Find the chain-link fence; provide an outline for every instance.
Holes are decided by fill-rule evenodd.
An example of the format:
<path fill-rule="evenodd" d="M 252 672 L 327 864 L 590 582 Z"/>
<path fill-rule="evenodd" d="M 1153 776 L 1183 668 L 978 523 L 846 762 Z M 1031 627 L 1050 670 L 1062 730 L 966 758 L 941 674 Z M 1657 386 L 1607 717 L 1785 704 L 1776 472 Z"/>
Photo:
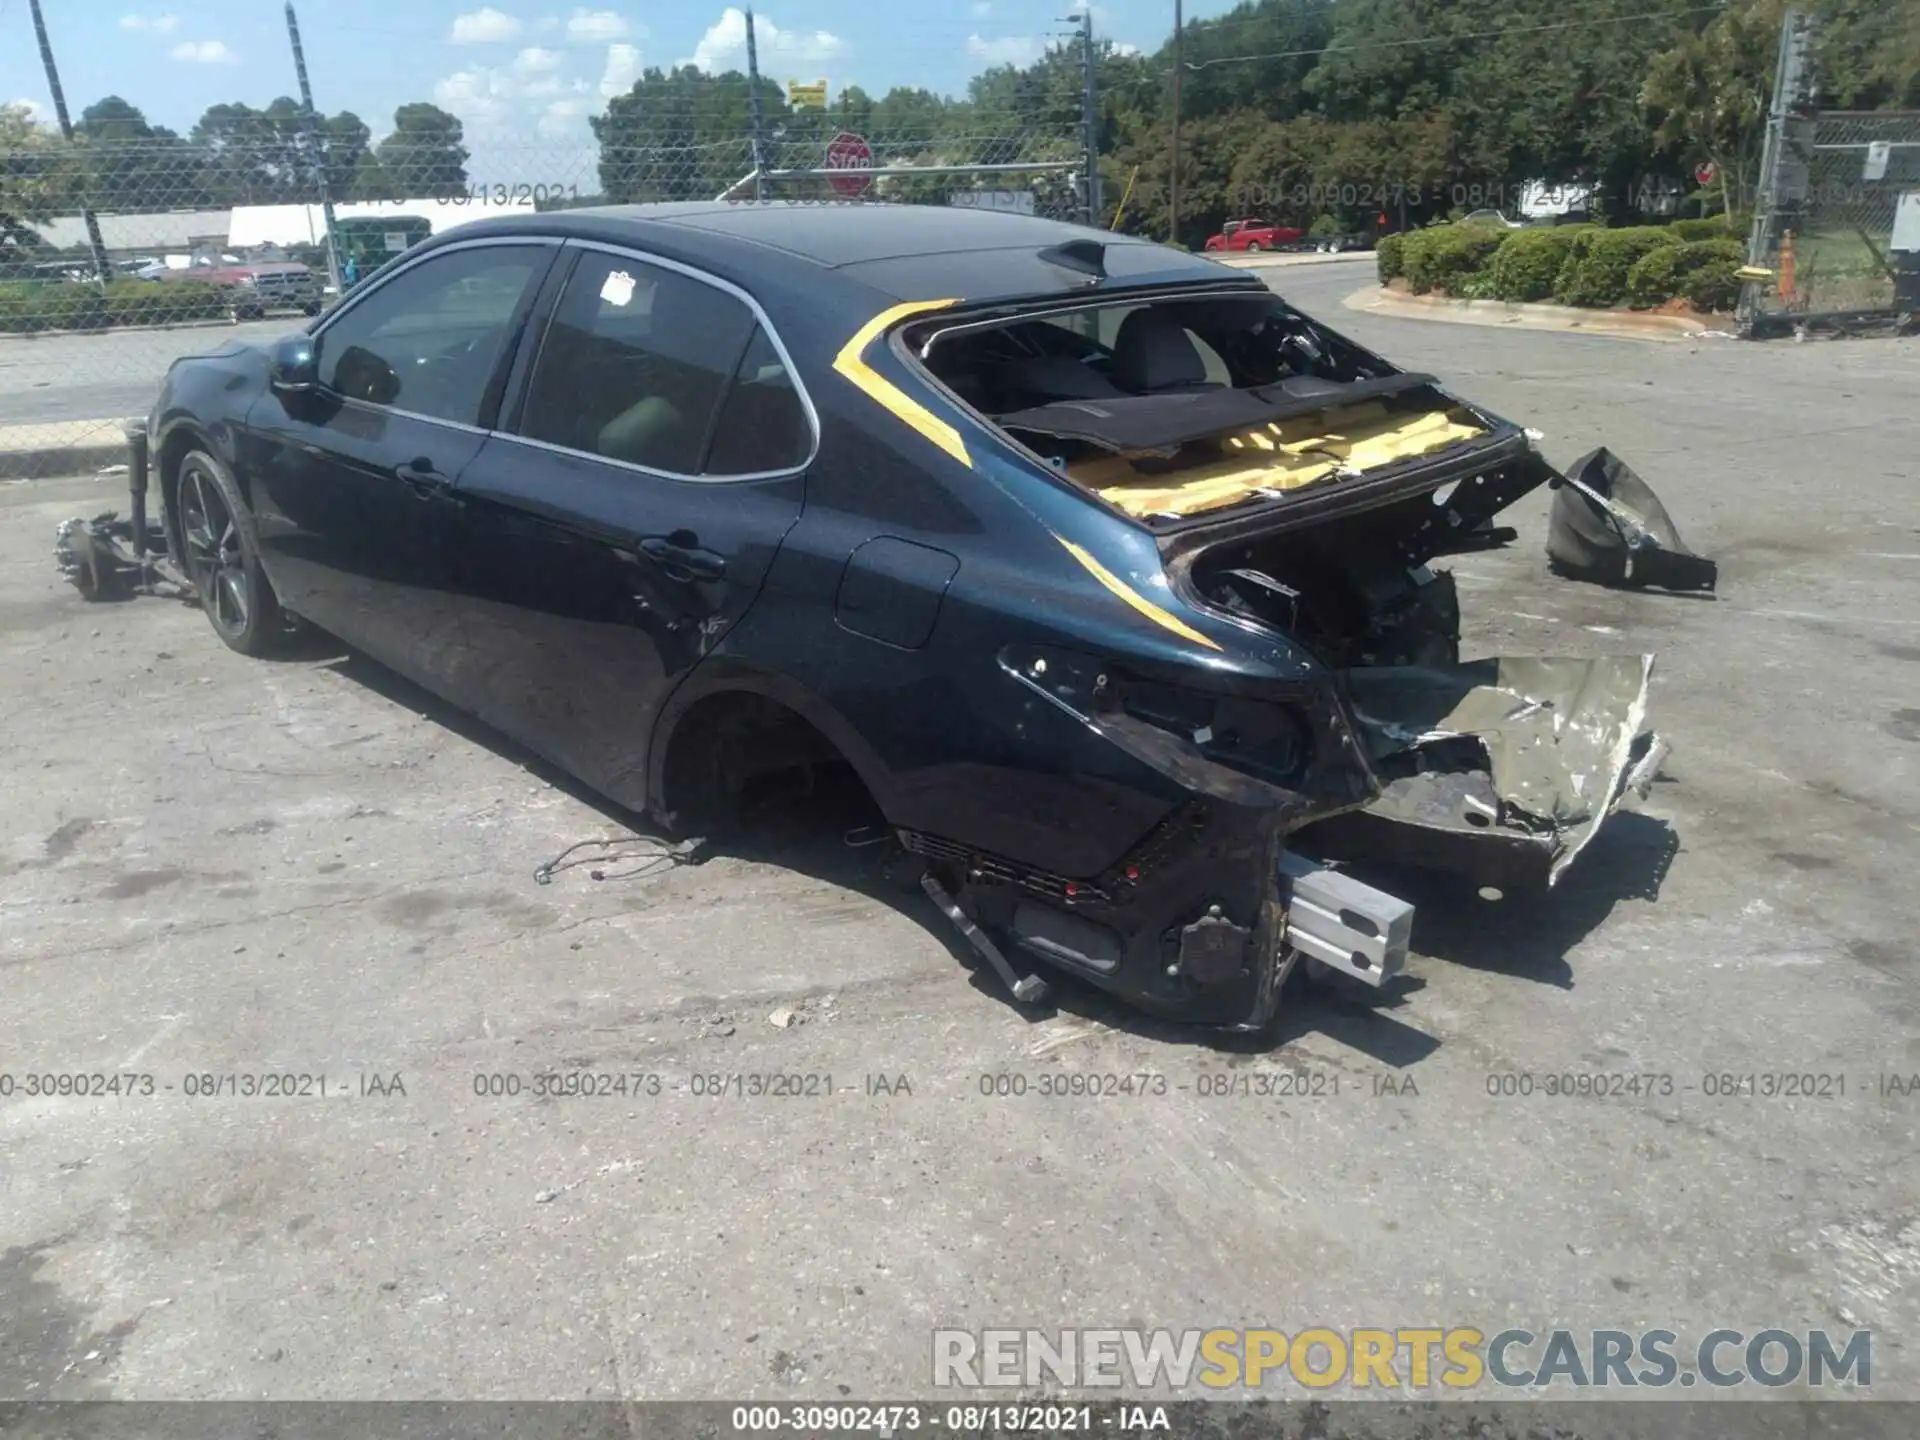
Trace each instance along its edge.
<path fill-rule="evenodd" d="M 548 146 L 424 141 L 413 151 L 383 144 L 377 165 L 342 166 L 302 116 L 268 134 L 107 142 L 24 126 L 0 136 L 0 478 L 71 473 L 117 459 L 123 422 L 147 413 L 171 359 L 237 338 L 262 339 L 306 323 L 396 254 L 455 226 L 498 214 L 608 204 L 721 199 L 772 204 L 883 202 L 978 206 L 1073 220 L 1084 214 L 1082 137 L 1072 121 L 987 117 L 854 134 L 819 112 L 794 112 L 767 123 L 758 149 L 748 133 L 708 138 L 696 127 L 636 122 L 621 98 L 593 122 L 595 143 Z"/>
<path fill-rule="evenodd" d="M 1756 332 L 1793 325 L 1910 314 L 1920 307 L 1920 238 L 1896 232 L 1903 200 L 1920 222 L 1920 112 L 1823 113 L 1790 117 L 1781 125 L 1770 188 L 1762 193 L 1750 263 L 1771 274 L 1771 281 L 1752 286 L 1744 317 Z"/>

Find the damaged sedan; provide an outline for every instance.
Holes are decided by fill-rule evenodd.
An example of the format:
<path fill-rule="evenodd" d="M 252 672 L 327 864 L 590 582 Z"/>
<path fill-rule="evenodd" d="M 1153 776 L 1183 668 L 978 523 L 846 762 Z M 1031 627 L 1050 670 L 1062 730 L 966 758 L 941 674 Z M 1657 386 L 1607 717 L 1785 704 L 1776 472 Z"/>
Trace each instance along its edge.
<path fill-rule="evenodd" d="M 1442 558 L 1507 543 L 1498 512 L 1557 477 L 1526 431 L 1300 314 L 1254 276 L 1145 241 L 1015 215 L 915 207 L 711 204 L 573 210 L 470 223 L 407 252 L 299 336 L 176 362 L 142 435 L 165 516 L 156 533 L 227 644 L 265 654 L 300 620 L 339 636 L 674 834 L 712 836 L 763 771 L 839 763 L 858 775 L 915 882 L 1022 1000 L 1045 994 L 1042 971 L 1069 972 L 1165 1017 L 1251 1030 L 1271 1020 L 1290 969 L 1304 961 L 1379 986 L 1405 961 L 1411 907 L 1339 868 L 1362 858 L 1440 867 L 1498 886 L 1555 882 L 1616 808 L 1651 781 L 1664 747 L 1645 726 L 1649 657 L 1461 659 L 1459 600 Z"/>

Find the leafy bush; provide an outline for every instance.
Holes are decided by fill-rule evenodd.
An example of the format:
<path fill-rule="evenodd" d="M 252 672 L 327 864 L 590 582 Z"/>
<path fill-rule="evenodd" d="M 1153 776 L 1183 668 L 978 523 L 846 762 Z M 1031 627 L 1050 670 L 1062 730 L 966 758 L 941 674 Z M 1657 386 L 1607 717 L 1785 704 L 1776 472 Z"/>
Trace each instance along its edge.
<path fill-rule="evenodd" d="M 1307 231 L 1308 239 L 1329 239 L 1343 234 L 1344 230 L 1339 221 L 1331 214 L 1322 213 L 1314 219 Z"/>
<path fill-rule="evenodd" d="M 1397 233 L 1380 237 L 1375 248 L 1378 277 L 1383 285 L 1403 274 L 1403 247 L 1407 237 L 1403 234 Z"/>
<path fill-rule="evenodd" d="M 1732 237 L 1684 242 L 1650 251 L 1633 265 L 1627 279 L 1628 303 L 1646 309 L 1681 296 L 1697 309 L 1711 311 L 1731 309 L 1741 288 L 1735 274 L 1744 261 L 1744 246 Z"/>
<path fill-rule="evenodd" d="M 1445 294 L 1458 294 L 1467 279 L 1478 273 L 1511 232 L 1496 227 L 1443 225 L 1407 234 L 1402 250 L 1405 277 L 1412 292 L 1420 294 L 1436 291 Z"/>
<path fill-rule="evenodd" d="M 1686 218 L 1674 220 L 1667 228 L 1681 242 L 1690 242 L 1723 239 L 1735 234 L 1726 215 L 1705 218 Z"/>
<path fill-rule="evenodd" d="M 91 283 L 54 281 L 0 282 L 0 332 L 25 333 L 60 330 L 93 330 L 118 326 L 149 325 L 221 318 L 227 313 L 227 301 L 220 287 L 196 281 L 158 282 L 126 279 L 109 281 L 104 289 Z"/>
<path fill-rule="evenodd" d="M 1655 250 L 1680 243 L 1667 227 L 1637 226 L 1584 232 L 1575 239 L 1555 283 L 1555 298 L 1567 304 L 1591 307 L 1610 307 L 1626 299 L 1628 274 L 1638 261 Z"/>
<path fill-rule="evenodd" d="M 1574 226 L 1553 226 L 1510 231 L 1493 255 L 1488 268 L 1489 292 L 1494 298 L 1518 302 L 1535 302 L 1549 299 L 1554 292 L 1557 279 L 1582 228 Z"/>
<path fill-rule="evenodd" d="M 220 318 L 228 312 L 228 301 L 221 287 L 201 281 L 189 280 L 156 282 L 127 280 L 109 282 L 103 300 L 108 325 L 148 325 Z"/>

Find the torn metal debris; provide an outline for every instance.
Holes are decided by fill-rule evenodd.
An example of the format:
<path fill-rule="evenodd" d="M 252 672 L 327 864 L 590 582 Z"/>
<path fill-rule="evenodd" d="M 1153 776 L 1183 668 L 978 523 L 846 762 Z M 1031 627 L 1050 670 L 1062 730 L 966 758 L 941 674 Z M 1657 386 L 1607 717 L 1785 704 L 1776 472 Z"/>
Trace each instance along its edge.
<path fill-rule="evenodd" d="M 1609 586 L 1637 588 L 1651 586 L 1674 591 L 1713 592 L 1717 582 L 1717 564 L 1690 551 L 1658 497 L 1630 467 L 1604 447 L 1589 452 L 1553 481 L 1556 493 L 1549 520 L 1548 552 L 1553 569 L 1564 576 Z"/>

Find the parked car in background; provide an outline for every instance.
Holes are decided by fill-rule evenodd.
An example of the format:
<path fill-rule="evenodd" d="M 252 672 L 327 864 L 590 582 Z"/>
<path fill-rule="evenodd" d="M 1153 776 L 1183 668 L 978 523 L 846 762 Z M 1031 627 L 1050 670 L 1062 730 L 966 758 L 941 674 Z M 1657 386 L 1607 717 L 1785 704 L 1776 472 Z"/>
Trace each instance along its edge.
<path fill-rule="evenodd" d="M 272 311 L 292 309 L 307 315 L 319 314 L 325 299 L 323 279 L 307 266 L 291 261 L 251 262 L 223 258 L 217 263 L 197 263 L 182 269 L 163 269 L 153 277 L 160 283 L 188 280 L 219 285 L 229 292 L 232 318 L 236 321 L 263 318 Z"/>
<path fill-rule="evenodd" d="M 1256 219 L 1243 219 L 1225 223 L 1221 232 L 1208 239 L 1204 247 L 1207 252 L 1261 251 L 1295 243 L 1305 238 L 1305 230 L 1295 227 L 1277 226 L 1268 221 Z"/>
<path fill-rule="evenodd" d="M 1459 223 L 1464 224 L 1487 224 L 1501 226 L 1508 228 L 1524 228 L 1524 221 L 1511 219 L 1499 210 L 1491 208 L 1483 208 L 1467 213 Z"/>

